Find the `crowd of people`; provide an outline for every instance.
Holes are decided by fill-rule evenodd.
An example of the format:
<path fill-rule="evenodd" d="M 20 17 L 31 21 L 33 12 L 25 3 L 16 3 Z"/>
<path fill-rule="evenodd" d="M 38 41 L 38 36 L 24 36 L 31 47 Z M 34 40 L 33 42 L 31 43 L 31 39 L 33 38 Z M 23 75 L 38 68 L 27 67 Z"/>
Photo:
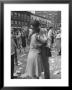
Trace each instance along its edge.
<path fill-rule="evenodd" d="M 51 48 L 53 48 L 55 42 L 57 42 L 56 39 L 56 38 L 59 39 L 61 38 L 57 38 L 57 34 L 59 34 L 52 28 L 54 27 L 42 27 L 40 23 L 38 22 L 40 21 L 35 21 L 29 26 L 31 27 L 23 27 L 19 30 L 15 28 L 11 30 L 11 77 L 13 80 L 14 76 L 13 77 L 14 69 L 14 62 L 17 66 L 18 65 L 17 54 L 17 49 L 19 49 L 21 54 L 21 50 L 22 48 L 25 52 L 26 49 L 25 49 L 28 45 L 29 47 L 29 51 L 27 59 L 27 63 L 25 73 L 20 76 L 22 78 L 38 79 L 42 77 L 40 77 L 43 71 L 44 73 L 44 78 L 46 79 L 50 79 L 49 61 L 49 57 L 51 56 Z M 61 50 L 60 48 L 59 54 L 61 54 Z M 57 46 L 56 44 L 55 46 Z"/>

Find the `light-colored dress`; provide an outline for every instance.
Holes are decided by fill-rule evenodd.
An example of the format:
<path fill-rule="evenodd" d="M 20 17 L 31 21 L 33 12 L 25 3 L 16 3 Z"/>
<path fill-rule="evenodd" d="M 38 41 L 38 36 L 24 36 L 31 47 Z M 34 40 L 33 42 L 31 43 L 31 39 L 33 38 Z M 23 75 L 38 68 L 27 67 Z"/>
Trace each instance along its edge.
<path fill-rule="evenodd" d="M 26 69 L 25 72 L 24 77 L 28 76 L 32 78 L 34 78 L 34 76 L 39 77 L 40 76 L 42 71 L 43 71 L 42 61 L 41 61 L 40 48 L 39 47 L 43 44 L 41 43 L 37 40 L 37 37 L 38 39 L 37 34 L 33 34 L 31 38 L 30 48 L 28 56 Z"/>

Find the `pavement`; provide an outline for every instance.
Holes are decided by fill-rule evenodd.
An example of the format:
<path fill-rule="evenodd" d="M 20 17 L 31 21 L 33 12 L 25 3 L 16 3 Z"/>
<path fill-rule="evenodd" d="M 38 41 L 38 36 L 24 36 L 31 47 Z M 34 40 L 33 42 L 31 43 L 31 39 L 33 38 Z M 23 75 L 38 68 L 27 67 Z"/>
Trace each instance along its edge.
<path fill-rule="evenodd" d="M 61 79 L 61 56 L 59 56 L 57 51 L 53 49 L 52 52 L 52 56 L 50 57 L 49 58 L 50 72 L 50 79 Z M 16 78 L 19 79 L 19 76 L 23 74 L 24 74 L 27 62 L 27 57 L 29 49 L 29 47 L 26 47 L 25 52 L 23 48 L 21 51 L 21 54 L 20 52 L 17 48 L 17 54 L 18 58 L 17 56 L 18 60 L 18 65 L 15 64 L 14 67 L 14 76 L 18 77 Z M 45 73 L 41 73 L 43 74 Z M 43 76 L 44 75 L 42 75 L 42 76 Z"/>

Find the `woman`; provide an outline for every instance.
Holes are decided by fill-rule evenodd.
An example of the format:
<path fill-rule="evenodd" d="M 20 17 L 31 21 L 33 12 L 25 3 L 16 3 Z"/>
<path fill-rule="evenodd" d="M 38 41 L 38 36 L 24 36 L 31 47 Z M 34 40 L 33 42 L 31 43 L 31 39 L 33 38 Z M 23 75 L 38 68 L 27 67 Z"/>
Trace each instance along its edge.
<path fill-rule="evenodd" d="M 21 76 L 21 77 L 25 78 L 38 79 L 40 77 L 41 73 L 43 70 L 43 68 L 41 59 L 40 50 L 41 52 L 40 48 L 42 44 L 46 43 L 46 39 L 45 39 L 41 37 L 40 37 L 39 33 L 40 31 L 40 27 L 39 29 L 40 23 L 38 21 L 34 21 L 33 27 L 33 31 L 34 31 L 32 36 L 31 37 L 30 49 L 29 52 L 27 60 L 27 64 L 25 72 L 26 73 Z"/>

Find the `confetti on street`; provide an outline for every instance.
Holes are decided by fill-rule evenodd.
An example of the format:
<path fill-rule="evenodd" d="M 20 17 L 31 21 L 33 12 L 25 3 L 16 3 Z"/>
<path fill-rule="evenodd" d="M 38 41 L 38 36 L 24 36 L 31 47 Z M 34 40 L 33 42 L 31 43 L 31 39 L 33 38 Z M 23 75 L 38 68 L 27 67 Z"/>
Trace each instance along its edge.
<path fill-rule="evenodd" d="M 50 79 L 61 79 L 61 56 L 57 56 L 57 55 L 56 51 L 55 53 L 51 53 L 55 55 L 51 55 L 54 56 L 49 58 L 50 70 Z M 28 50 L 23 52 L 25 53 L 20 56 L 19 54 L 19 50 L 18 53 L 19 57 L 18 55 L 18 62 L 21 64 L 17 66 L 15 64 L 15 74 L 16 76 L 20 76 L 20 75 L 24 74 L 26 66 L 27 61 L 27 57 L 29 49 L 29 48 L 26 49 Z M 42 78 L 43 80 L 44 76 L 44 72 L 43 71 L 41 78 L 40 76 L 40 80 Z"/>

